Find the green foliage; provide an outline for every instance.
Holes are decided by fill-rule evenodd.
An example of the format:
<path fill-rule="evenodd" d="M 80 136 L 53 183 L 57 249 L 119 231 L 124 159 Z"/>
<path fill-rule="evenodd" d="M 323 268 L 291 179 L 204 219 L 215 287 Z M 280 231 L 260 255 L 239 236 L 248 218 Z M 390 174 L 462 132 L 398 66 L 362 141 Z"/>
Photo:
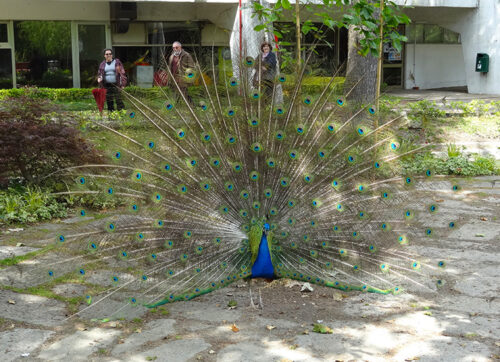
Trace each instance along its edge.
<path fill-rule="evenodd" d="M 461 111 L 463 116 L 480 116 L 489 114 L 497 112 L 500 110 L 500 101 L 496 102 L 487 103 L 483 100 L 473 100 L 469 102 L 465 102 L 459 101 L 451 102 L 451 108 Z"/>
<path fill-rule="evenodd" d="M 410 111 L 408 113 L 408 118 L 415 120 L 421 120 L 425 124 L 430 121 L 434 121 L 445 116 L 446 112 L 442 110 L 437 107 L 436 102 L 427 100 L 423 100 L 409 104 Z"/>
<path fill-rule="evenodd" d="M 447 147 L 447 153 L 449 158 L 456 157 L 460 156 L 462 152 L 462 147 L 460 147 L 455 144 L 448 144 Z"/>
<path fill-rule="evenodd" d="M 332 78 L 330 77 L 309 76 L 304 78 L 302 83 L 301 90 L 302 94 L 320 94 L 328 84 Z M 345 77 L 335 77 L 335 78 L 331 85 L 330 84 L 330 89 L 334 89 L 334 94 L 342 94 L 344 83 L 345 81 Z M 295 75 L 286 75 L 287 83 L 292 85 L 295 84 Z M 287 89 L 293 89 L 294 87 L 289 88 L 285 83 L 283 88 L 286 92 Z"/>
<path fill-rule="evenodd" d="M 440 158 L 429 152 L 419 154 L 401 161 L 403 174 L 416 174 L 424 175 L 427 170 L 431 170 L 435 175 L 456 175 L 472 177 L 472 176 L 495 175 L 500 174 L 500 163 L 491 156 L 482 156 L 477 154 L 467 155 L 462 154 L 459 148 L 458 153 L 452 152 L 454 156 L 446 158 Z"/>
<path fill-rule="evenodd" d="M 301 3 L 301 11 L 305 11 L 308 18 L 312 16 L 320 18 L 325 29 L 330 29 L 353 26 L 355 30 L 362 34 L 358 50 L 360 54 L 365 56 L 369 54 L 378 57 L 380 40 L 379 32 L 380 26 L 380 2 L 364 0 L 323 0 L 322 4 L 317 4 L 307 1 Z M 400 24 L 408 24 L 410 20 L 393 1 L 386 1 L 382 14 L 384 42 L 391 42 L 399 52 L 402 47 L 402 43 L 408 39 L 396 30 Z M 266 7 L 257 2 L 253 2 L 254 13 L 262 23 L 254 27 L 254 31 L 269 31 L 274 23 L 286 20 L 290 10 L 295 15 L 295 10 L 290 4 L 288 0 L 278 0 L 273 7 Z M 301 33 L 305 35 L 313 31 L 318 41 L 325 41 L 323 35 L 323 29 L 316 27 L 311 20 L 305 20 L 299 24 Z M 290 45 L 282 42 L 284 35 L 282 31 L 273 28 L 272 32 L 280 41 L 280 45 Z M 331 14 L 339 11 L 344 14 L 340 21 L 333 18 Z M 281 65 L 293 62 L 289 54 L 287 54 Z"/>
<path fill-rule="evenodd" d="M 27 97 L 31 99 L 42 99 L 56 101 L 63 101 L 67 102 L 72 101 L 76 101 L 84 99 L 93 99 L 91 89 L 79 88 L 64 88 L 66 89 L 50 88 L 23 87 L 25 88 L 0 89 L 0 100 L 10 98 Z"/>
<path fill-rule="evenodd" d="M 103 192 L 95 194 L 87 194 L 71 195 L 66 198 L 68 203 L 72 205 L 78 205 L 87 208 L 97 210 L 105 210 L 115 208 L 126 204 L 125 200 L 119 197 L 115 196 L 111 197 L 107 195 Z"/>
<path fill-rule="evenodd" d="M 17 223 L 31 223 L 43 220 L 48 220 L 57 217 L 63 217 L 67 216 L 67 209 L 68 205 L 64 202 L 60 201 L 50 194 L 47 190 L 36 187 L 21 187 L 17 188 L 10 188 L 4 191 L 0 191 L 0 221 L 6 224 Z"/>
<path fill-rule="evenodd" d="M 401 100 L 402 99 L 394 97 L 388 96 L 384 96 L 380 98 L 379 107 L 379 112 L 383 115 L 389 115 L 394 113 L 398 113 L 397 107 L 398 107 Z"/>
<path fill-rule="evenodd" d="M 71 52 L 71 26 L 70 22 L 56 21 L 23 21 L 18 24 L 19 36 L 19 40 L 22 44 L 15 44 L 25 53 L 29 53 L 24 55 L 29 56 L 35 52 L 43 56 L 58 56 L 64 58 Z"/>

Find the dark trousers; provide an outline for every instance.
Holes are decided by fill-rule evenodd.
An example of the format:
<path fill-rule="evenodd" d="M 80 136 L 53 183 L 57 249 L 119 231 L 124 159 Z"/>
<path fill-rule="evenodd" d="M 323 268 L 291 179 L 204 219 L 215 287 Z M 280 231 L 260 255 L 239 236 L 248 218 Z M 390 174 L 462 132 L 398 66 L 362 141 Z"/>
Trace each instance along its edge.
<path fill-rule="evenodd" d="M 121 110 L 125 108 L 124 104 L 121 98 L 121 90 L 114 84 L 107 83 L 106 85 L 105 83 L 106 93 L 106 99 L 108 111 L 114 111 L 114 104 L 116 101 L 117 110 Z"/>

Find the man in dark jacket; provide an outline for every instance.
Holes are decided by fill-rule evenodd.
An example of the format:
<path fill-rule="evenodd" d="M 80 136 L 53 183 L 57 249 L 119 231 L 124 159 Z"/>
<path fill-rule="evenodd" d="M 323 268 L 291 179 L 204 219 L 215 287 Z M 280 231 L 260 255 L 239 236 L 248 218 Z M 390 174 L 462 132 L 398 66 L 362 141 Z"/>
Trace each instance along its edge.
<path fill-rule="evenodd" d="M 168 60 L 168 66 L 181 92 L 189 103 L 192 103 L 192 100 L 187 91 L 187 85 L 188 73 L 192 72 L 193 75 L 195 70 L 195 65 L 193 59 L 189 53 L 183 50 L 180 42 L 177 41 L 173 43 L 173 50 Z M 178 90 L 174 82 L 169 81 L 169 82 L 170 87 L 175 91 Z"/>
<path fill-rule="evenodd" d="M 113 111 L 115 100 L 116 102 L 117 110 L 121 110 L 125 107 L 121 98 L 121 91 L 126 85 L 127 79 L 123 65 L 119 59 L 113 58 L 113 53 L 112 49 L 105 49 L 104 54 L 105 60 L 101 63 L 99 67 L 97 80 L 100 87 L 104 87 L 106 90 L 106 97 L 107 107 L 109 111 Z"/>

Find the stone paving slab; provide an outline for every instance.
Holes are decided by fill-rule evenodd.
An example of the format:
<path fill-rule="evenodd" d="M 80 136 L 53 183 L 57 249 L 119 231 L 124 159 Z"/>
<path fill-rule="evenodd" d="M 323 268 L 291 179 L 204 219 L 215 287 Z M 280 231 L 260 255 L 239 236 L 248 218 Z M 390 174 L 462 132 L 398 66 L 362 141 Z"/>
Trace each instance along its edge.
<path fill-rule="evenodd" d="M 114 340 L 121 332 L 114 329 L 93 328 L 93 329 L 85 331 L 78 331 L 58 341 L 53 343 L 43 350 L 37 357 L 43 360 L 58 361 L 88 361 L 90 355 L 91 355 L 107 348 L 112 344 Z"/>
<path fill-rule="evenodd" d="M 197 354 L 211 347 L 210 345 L 201 338 L 196 338 L 194 339 L 178 340 L 166 343 L 145 352 L 126 355 L 123 360 L 134 362 L 142 362 L 148 360 L 153 360 L 156 362 L 185 362 L 191 360 Z"/>
<path fill-rule="evenodd" d="M 58 326 L 64 323 L 67 311 L 64 303 L 56 300 L 29 294 L 23 294 L 17 293 L 7 290 L 0 290 L 0 317 L 21 322 L 48 327 Z"/>
<path fill-rule="evenodd" d="M 140 333 L 134 333 L 125 339 L 122 343 L 115 346 L 112 351 L 112 355 L 119 355 L 126 352 L 135 351 L 142 345 L 148 342 L 154 342 L 175 333 L 174 324 L 175 326 L 176 321 L 172 319 L 161 319 L 150 322 L 142 329 Z"/>
<path fill-rule="evenodd" d="M 67 283 L 65 284 L 60 284 L 55 286 L 52 290 L 55 294 L 65 297 L 71 298 L 72 297 L 77 297 L 83 295 L 84 295 L 85 291 L 87 288 L 86 286 L 78 284 Z"/>
<path fill-rule="evenodd" d="M 28 357 L 32 355 L 33 351 L 40 347 L 45 341 L 56 333 L 52 331 L 33 329 L 17 328 L 9 331 L 0 332 L 0 353 L 2 362 L 8 362 L 20 359 L 22 357 Z"/>
<path fill-rule="evenodd" d="M 35 251 L 40 249 L 37 248 L 30 247 L 22 246 L 24 247 L 12 246 L 0 246 L 0 260 L 5 260 L 3 259 L 11 258 L 24 255 L 30 252 Z"/>
<path fill-rule="evenodd" d="M 83 319 L 119 319 L 132 320 L 136 318 L 141 318 L 149 309 L 140 305 L 132 305 L 127 301 L 130 299 L 130 295 L 121 293 L 116 293 L 101 300 L 101 296 L 93 297 L 93 301 L 91 305 L 82 305 L 78 313 L 78 316 Z"/>
<path fill-rule="evenodd" d="M 202 306 L 198 301 L 194 300 L 189 303 L 175 303 L 168 306 L 169 311 L 183 318 L 207 322 L 234 321 L 239 319 L 242 313 L 242 309 L 229 310 L 214 306 L 216 305 Z"/>
<path fill-rule="evenodd" d="M 221 350 L 217 356 L 217 362 L 232 362 L 237 361 L 241 362 L 284 361 L 297 361 L 318 362 L 322 360 L 312 356 L 311 352 L 304 349 L 296 350 L 291 349 L 289 345 L 284 344 L 280 341 L 264 341 L 260 343 L 250 342 L 244 342 L 231 345 Z"/>

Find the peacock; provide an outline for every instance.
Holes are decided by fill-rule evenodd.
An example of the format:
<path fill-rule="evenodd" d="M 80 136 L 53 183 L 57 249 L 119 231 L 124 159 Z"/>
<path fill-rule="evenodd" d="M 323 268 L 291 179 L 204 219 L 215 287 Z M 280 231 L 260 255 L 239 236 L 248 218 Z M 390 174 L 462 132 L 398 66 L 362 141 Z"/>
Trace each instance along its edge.
<path fill-rule="evenodd" d="M 86 225 L 54 235 L 54 251 L 61 257 L 33 268 L 40 280 L 58 279 L 69 273 L 89 282 L 100 273 L 110 280 L 107 287 L 85 292 L 79 314 L 118 296 L 123 302 L 123 308 L 140 305 L 152 308 L 168 303 L 189 300 L 247 278 L 288 278 L 348 291 L 397 294 L 405 288 L 425 288 L 434 290 L 444 283 L 443 272 L 446 263 L 440 256 L 420 258 L 416 252 L 422 239 L 441 236 L 457 224 L 441 213 L 427 179 L 436 177 L 431 168 L 423 174 L 414 174 L 402 168 L 402 161 L 424 151 L 425 146 L 408 146 L 404 139 L 408 120 L 401 115 L 382 117 L 375 106 L 377 98 L 370 104 L 349 104 L 348 98 L 339 96 L 334 73 L 319 91 L 310 94 L 304 84 L 306 64 L 295 75 L 276 74 L 271 95 L 253 81 L 258 57 L 242 57 L 238 78 L 212 64 L 209 78 L 199 64 L 185 72 L 185 82 L 199 82 L 198 93 L 188 100 L 177 84 L 169 69 L 165 69 L 174 90 L 158 87 L 161 99 L 154 102 L 124 92 L 128 105 L 127 116 L 130 127 L 121 127 L 103 120 L 91 120 L 81 127 L 85 131 L 96 127 L 106 132 L 106 153 L 104 162 L 61 169 L 57 175 L 69 185 L 64 194 L 122 201 L 123 206 L 91 220 Z M 78 210 L 80 217 L 90 216 L 91 210 Z M 450 192 L 459 191 L 459 185 L 452 185 Z"/>

